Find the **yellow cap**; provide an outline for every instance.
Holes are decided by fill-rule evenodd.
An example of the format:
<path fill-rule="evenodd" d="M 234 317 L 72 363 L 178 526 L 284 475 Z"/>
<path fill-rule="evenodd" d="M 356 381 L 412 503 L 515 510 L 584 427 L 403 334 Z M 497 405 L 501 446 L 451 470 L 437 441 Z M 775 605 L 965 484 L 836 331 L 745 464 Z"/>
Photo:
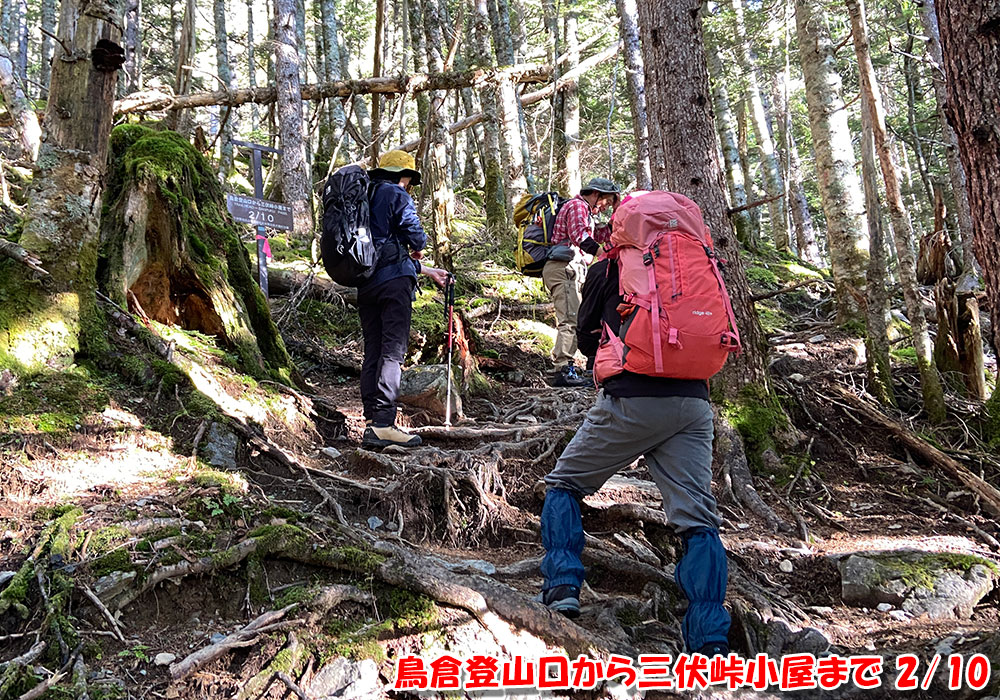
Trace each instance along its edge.
<path fill-rule="evenodd" d="M 415 185 L 420 183 L 420 174 L 416 169 L 416 165 L 414 157 L 410 154 L 401 150 L 394 150 L 384 153 L 379 160 L 379 166 L 370 172 L 375 173 L 382 171 L 389 173 L 408 175 L 411 177 L 411 182 Z"/>

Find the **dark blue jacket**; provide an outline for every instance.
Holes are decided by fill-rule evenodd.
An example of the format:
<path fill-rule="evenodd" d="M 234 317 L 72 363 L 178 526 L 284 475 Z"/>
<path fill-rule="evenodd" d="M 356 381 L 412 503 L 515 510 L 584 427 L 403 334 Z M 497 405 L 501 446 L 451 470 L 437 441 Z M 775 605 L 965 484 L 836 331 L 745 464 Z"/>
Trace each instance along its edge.
<path fill-rule="evenodd" d="M 414 202 L 408 193 L 398 185 L 390 182 L 377 180 L 372 183 L 370 195 L 370 225 L 372 238 L 379 253 L 379 260 L 376 271 L 370 280 L 358 289 L 360 295 L 390 280 L 402 277 L 412 277 L 415 282 L 421 265 L 409 257 L 410 251 L 420 251 L 425 247 L 427 238 L 417 214 Z"/>

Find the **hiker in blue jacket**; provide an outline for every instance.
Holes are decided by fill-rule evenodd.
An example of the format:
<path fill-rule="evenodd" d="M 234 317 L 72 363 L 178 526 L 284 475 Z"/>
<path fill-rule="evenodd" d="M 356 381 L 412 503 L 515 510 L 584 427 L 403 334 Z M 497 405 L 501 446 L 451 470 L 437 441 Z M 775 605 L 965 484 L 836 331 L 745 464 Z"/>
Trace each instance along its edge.
<path fill-rule="evenodd" d="M 580 614 L 579 594 L 585 571 L 581 559 L 584 541 L 580 504 L 582 498 L 597 491 L 611 476 L 644 455 L 650 474 L 660 490 L 667 520 L 684 541 L 684 552 L 675 569 L 675 579 L 690 603 L 681 628 L 688 651 L 708 656 L 727 655 L 730 618 L 723 605 L 727 584 L 727 559 L 718 531 L 720 523 L 711 489 L 713 418 L 707 381 L 645 376 L 626 371 L 606 379 L 593 407 L 545 480 L 547 491 L 541 518 L 542 542 L 546 552 L 541 567 L 546 583 L 537 600 L 572 619 Z M 590 359 L 596 354 L 604 322 L 612 333 L 618 333 L 621 325 L 618 265 L 604 258 L 589 269 L 583 291 L 577 329 L 579 350 Z"/>
<path fill-rule="evenodd" d="M 366 426 L 361 446 L 378 448 L 394 445 L 412 447 L 421 444 L 421 437 L 410 435 L 395 426 L 402 364 L 407 351 L 415 290 L 418 273 L 428 274 L 440 287 L 444 285 L 448 275 L 446 271 L 424 265 L 420 262 L 427 239 L 409 192 L 411 187 L 420 183 L 420 174 L 415 168 L 414 157 L 403 151 L 395 150 L 383 154 L 376 169 L 368 171 L 372 184 L 369 195 L 371 236 L 379 255 L 376 269 L 370 280 L 358 288 L 358 308 L 364 340 L 364 352 L 360 386 Z"/>

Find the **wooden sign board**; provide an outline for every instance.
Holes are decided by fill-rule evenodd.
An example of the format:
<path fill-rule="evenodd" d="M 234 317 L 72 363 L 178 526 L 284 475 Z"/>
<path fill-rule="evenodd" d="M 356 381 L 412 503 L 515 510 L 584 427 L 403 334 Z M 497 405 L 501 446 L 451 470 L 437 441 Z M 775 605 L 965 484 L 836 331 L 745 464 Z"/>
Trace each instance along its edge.
<path fill-rule="evenodd" d="M 293 224 L 292 207 L 286 204 L 229 193 L 227 193 L 227 209 L 236 221 L 262 227 L 286 231 L 293 230 Z"/>

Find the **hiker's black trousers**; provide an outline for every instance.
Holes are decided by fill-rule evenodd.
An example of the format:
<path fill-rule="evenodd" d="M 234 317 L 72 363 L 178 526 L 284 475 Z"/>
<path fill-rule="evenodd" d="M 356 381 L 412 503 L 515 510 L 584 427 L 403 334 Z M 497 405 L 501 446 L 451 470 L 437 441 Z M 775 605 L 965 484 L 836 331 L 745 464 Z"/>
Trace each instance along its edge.
<path fill-rule="evenodd" d="M 364 357 L 361 370 L 361 390 L 364 418 L 382 426 L 395 424 L 396 416 L 396 401 L 399 394 L 401 367 L 407 350 L 412 312 L 412 303 L 415 280 L 411 277 L 400 277 L 388 281 L 359 295 L 358 306 L 364 341 Z"/>

